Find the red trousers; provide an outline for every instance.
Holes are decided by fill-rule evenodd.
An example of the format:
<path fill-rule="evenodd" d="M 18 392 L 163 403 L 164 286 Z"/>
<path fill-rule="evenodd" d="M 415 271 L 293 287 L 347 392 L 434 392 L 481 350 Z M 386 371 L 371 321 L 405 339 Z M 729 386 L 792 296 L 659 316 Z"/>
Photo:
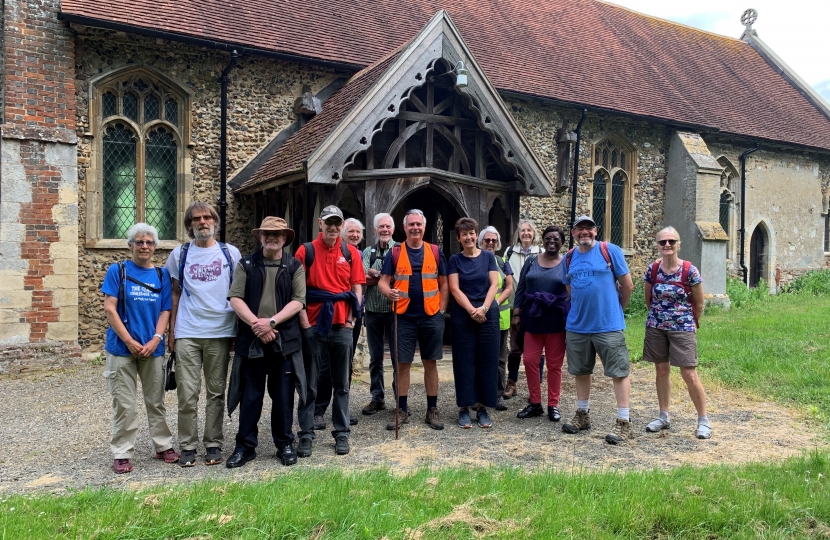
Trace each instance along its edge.
<path fill-rule="evenodd" d="M 565 332 L 546 334 L 534 334 L 525 332 L 523 357 L 531 403 L 541 404 L 541 385 L 539 369 L 541 356 L 544 348 L 547 370 L 547 382 L 548 406 L 558 406 L 560 398 L 562 378 L 562 369 L 566 349 L 565 342 Z"/>

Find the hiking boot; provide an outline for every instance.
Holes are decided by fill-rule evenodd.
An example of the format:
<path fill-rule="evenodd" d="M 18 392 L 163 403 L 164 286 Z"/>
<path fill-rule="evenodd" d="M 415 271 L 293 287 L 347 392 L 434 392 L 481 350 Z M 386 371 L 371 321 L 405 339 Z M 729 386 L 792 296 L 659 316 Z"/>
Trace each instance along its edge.
<path fill-rule="evenodd" d="M 701 423 L 697 425 L 697 429 L 695 434 L 698 439 L 710 439 L 712 432 L 711 426 L 707 423 Z"/>
<path fill-rule="evenodd" d="M 357 425 L 359 421 L 358 417 L 353 416 L 349 415 L 349 422 L 350 426 L 352 426 Z"/>
<path fill-rule="evenodd" d="M 646 431 L 652 433 L 656 433 L 662 430 L 670 428 L 670 421 L 658 417 L 646 426 Z"/>
<path fill-rule="evenodd" d="M 206 465 L 213 465 L 221 463 L 223 459 L 222 456 L 220 447 L 208 447 L 206 451 L 205 461 Z"/>
<path fill-rule="evenodd" d="M 439 411 L 437 407 L 433 407 L 428 410 L 426 414 L 425 423 L 429 425 L 432 429 L 439 430 L 444 430 L 444 425 L 442 421 L 441 423 Z"/>
<path fill-rule="evenodd" d="M 298 454 L 294 449 L 292 442 L 288 442 L 281 445 L 278 443 L 277 448 L 276 457 L 281 461 L 284 466 L 288 466 L 296 464 L 297 460 Z"/>
<path fill-rule="evenodd" d="M 563 424 L 562 429 L 563 432 L 571 434 L 575 434 L 582 430 L 586 430 L 591 428 L 590 412 L 578 408 L 570 423 Z"/>
<path fill-rule="evenodd" d="M 535 417 L 544 415 L 544 411 L 541 404 L 530 404 L 522 410 L 517 414 L 517 418 L 521 419 Z"/>
<path fill-rule="evenodd" d="M 155 459 L 164 460 L 164 462 L 170 464 L 175 463 L 179 461 L 180 455 L 171 448 L 167 449 L 162 452 L 156 452 L 154 456 Z"/>
<path fill-rule="evenodd" d="M 326 427 L 326 423 L 323 416 L 321 415 L 315 415 L 314 417 L 313 428 L 315 431 L 324 430 Z"/>
<path fill-rule="evenodd" d="M 468 409 L 465 408 L 459 411 L 458 416 L 458 424 L 461 428 L 466 429 L 471 429 L 471 420 L 470 415 Z"/>
<path fill-rule="evenodd" d="M 378 412 L 386 409 L 385 402 L 371 401 L 362 409 L 362 414 L 369 416 L 376 414 Z"/>
<path fill-rule="evenodd" d="M 507 400 L 513 397 L 517 392 L 517 381 L 510 379 L 508 379 L 506 384 L 504 393 L 503 394 L 503 398 Z"/>
<path fill-rule="evenodd" d="M 498 411 L 504 411 L 508 409 L 507 404 L 506 406 L 505 399 L 501 396 L 499 396 L 495 408 Z"/>
<path fill-rule="evenodd" d="M 486 409 L 485 408 L 481 408 L 477 410 L 477 422 L 480 428 L 492 428 L 492 421 Z"/>
<path fill-rule="evenodd" d="M 561 419 L 561 413 L 557 406 L 548 406 L 548 417 L 550 421 L 555 422 L 559 422 Z"/>
<path fill-rule="evenodd" d="M 181 467 L 191 467 L 195 465 L 196 459 L 196 453 L 195 449 L 193 450 L 183 450 L 180 456 L 179 463 Z"/>
<path fill-rule="evenodd" d="M 633 428 L 630 420 L 624 420 L 620 418 L 617 418 L 612 432 L 606 435 L 605 439 L 609 444 L 618 445 L 629 439 L 633 438 Z"/>
<path fill-rule="evenodd" d="M 347 455 L 350 451 L 349 440 L 348 436 L 344 435 L 338 435 L 335 440 L 335 451 L 336 455 Z"/>
<path fill-rule="evenodd" d="M 133 468 L 132 464 L 130 459 L 114 459 L 113 469 L 116 474 L 122 474 L 132 472 Z"/>
<path fill-rule="evenodd" d="M 409 423 L 410 414 L 408 410 L 399 409 L 397 414 L 398 422 L 398 427 L 403 425 Z M 392 421 L 387 424 L 386 429 L 392 431 L 396 429 L 396 425 L 395 416 L 393 415 Z"/>
<path fill-rule="evenodd" d="M 312 454 L 312 439 L 308 437 L 304 437 L 299 439 L 299 441 L 296 452 L 299 457 L 302 458 L 310 457 Z"/>
<path fill-rule="evenodd" d="M 243 466 L 256 457 L 256 452 L 252 449 L 236 449 L 228 459 L 226 463 L 226 468 L 237 468 Z"/>

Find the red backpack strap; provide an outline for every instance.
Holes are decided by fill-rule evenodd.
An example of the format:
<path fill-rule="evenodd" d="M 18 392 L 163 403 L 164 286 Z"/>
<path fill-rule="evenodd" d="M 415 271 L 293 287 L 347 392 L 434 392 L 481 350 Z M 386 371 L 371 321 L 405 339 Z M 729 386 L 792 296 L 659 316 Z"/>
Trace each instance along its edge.
<path fill-rule="evenodd" d="M 613 264 L 610 255 L 608 247 L 608 243 L 604 241 L 600 242 L 600 247 L 602 255 L 606 262 L 609 268 L 613 271 Z"/>
<path fill-rule="evenodd" d="M 572 258 L 573 254 L 575 248 L 570 248 L 567 253 L 566 255 L 565 262 L 566 264 L 565 269 L 566 273 L 568 272 L 570 263 Z"/>
<path fill-rule="evenodd" d="M 392 250 L 393 274 L 393 276 L 396 270 L 401 251 L 401 244 L 400 244 L 393 246 Z"/>
<path fill-rule="evenodd" d="M 661 261 L 659 259 L 652 263 L 650 270 L 650 278 L 652 286 L 658 282 L 658 274 L 659 266 Z"/>
<path fill-rule="evenodd" d="M 437 267 L 441 266 L 440 265 L 440 260 L 439 249 L 437 245 L 435 244 L 429 244 L 431 248 Z"/>
<path fill-rule="evenodd" d="M 687 294 L 691 294 L 691 285 L 689 281 L 689 275 L 691 266 L 691 262 L 685 259 L 682 264 L 681 283 L 686 290 Z"/>

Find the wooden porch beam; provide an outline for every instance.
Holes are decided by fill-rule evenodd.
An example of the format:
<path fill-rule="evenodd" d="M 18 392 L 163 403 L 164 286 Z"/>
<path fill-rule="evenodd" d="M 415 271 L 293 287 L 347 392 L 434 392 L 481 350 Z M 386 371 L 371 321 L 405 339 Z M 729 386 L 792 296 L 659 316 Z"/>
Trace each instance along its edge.
<path fill-rule="evenodd" d="M 413 121 L 423 121 L 429 123 L 440 124 L 444 124 L 453 126 L 457 126 L 468 129 L 478 129 L 478 124 L 475 120 L 439 115 L 407 111 L 398 113 L 398 119 Z"/>
<path fill-rule="evenodd" d="M 519 181 L 503 182 L 489 180 L 427 167 L 416 167 L 418 168 L 396 169 L 398 168 L 355 171 L 350 171 L 344 176 L 343 181 L 358 181 L 379 180 L 397 178 L 426 177 L 437 178 L 469 185 L 504 191 L 522 191 L 522 186 Z"/>

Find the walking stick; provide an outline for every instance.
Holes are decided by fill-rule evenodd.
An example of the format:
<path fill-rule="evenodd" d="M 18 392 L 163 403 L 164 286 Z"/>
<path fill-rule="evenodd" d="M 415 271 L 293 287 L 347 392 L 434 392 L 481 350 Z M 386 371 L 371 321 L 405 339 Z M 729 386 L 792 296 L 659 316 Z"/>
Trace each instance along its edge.
<path fill-rule="evenodd" d="M 394 387 L 396 401 L 395 422 L 395 439 L 398 440 L 399 436 L 399 419 L 400 405 L 398 384 L 399 380 L 398 345 L 398 328 L 397 305 L 397 300 L 393 304 L 393 323 L 394 345 L 393 362 L 395 370 Z"/>

